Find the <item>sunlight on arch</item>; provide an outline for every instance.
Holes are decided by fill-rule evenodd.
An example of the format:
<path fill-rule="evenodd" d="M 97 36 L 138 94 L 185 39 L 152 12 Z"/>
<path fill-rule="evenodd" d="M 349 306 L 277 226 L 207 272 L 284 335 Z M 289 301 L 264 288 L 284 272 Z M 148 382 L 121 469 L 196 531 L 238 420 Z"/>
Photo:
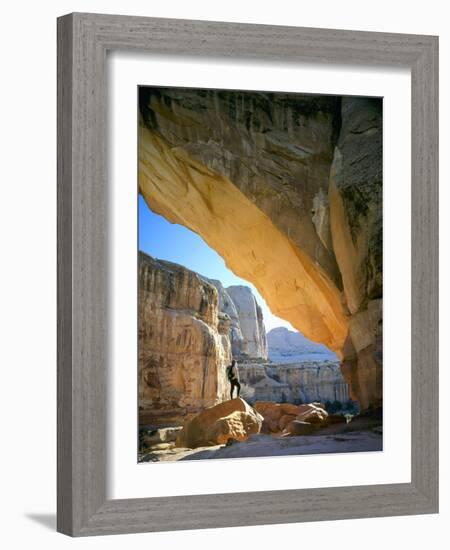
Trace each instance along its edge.
<path fill-rule="evenodd" d="M 177 263 L 208 278 L 220 280 L 225 287 L 233 285 L 244 285 L 250 287 L 263 312 L 265 327 L 267 331 L 277 327 L 285 327 L 293 331 L 297 331 L 289 322 L 274 315 L 263 298 L 253 284 L 235 275 L 225 264 L 223 258 L 204 241 L 199 235 L 183 226 L 169 222 L 164 217 L 153 212 L 147 205 L 143 197 L 139 194 L 139 249 L 156 258 Z"/>

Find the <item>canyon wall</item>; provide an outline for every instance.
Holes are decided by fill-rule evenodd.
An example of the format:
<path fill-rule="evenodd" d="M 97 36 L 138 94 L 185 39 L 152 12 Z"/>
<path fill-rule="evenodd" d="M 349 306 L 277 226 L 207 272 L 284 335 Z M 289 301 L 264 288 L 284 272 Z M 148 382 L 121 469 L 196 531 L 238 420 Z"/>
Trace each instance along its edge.
<path fill-rule="evenodd" d="M 267 340 L 262 311 L 249 287 L 241 285 L 227 287 L 227 291 L 234 303 L 236 308 L 243 337 L 243 346 L 237 358 L 250 358 L 267 360 L 268 356 Z"/>
<path fill-rule="evenodd" d="M 217 288 L 219 296 L 219 310 L 230 317 L 230 338 L 233 358 L 238 360 L 247 359 L 258 359 L 267 360 L 268 356 L 267 340 L 262 311 L 249 287 L 241 285 L 235 285 L 224 288 L 220 281 L 204 278 Z"/>
<path fill-rule="evenodd" d="M 352 397 L 358 400 L 363 409 L 380 406 L 382 397 L 381 374 L 382 225 L 381 221 L 382 179 L 382 124 L 381 99 L 359 98 L 164 88 L 140 88 L 139 190 L 152 210 L 195 231 L 224 258 L 228 266 L 239 276 L 253 283 L 275 314 L 287 320 L 307 337 L 332 349 L 343 359 L 343 373 L 349 384 Z"/>
<path fill-rule="evenodd" d="M 205 279 L 215 286 L 218 292 L 219 300 L 219 310 L 224 314 L 228 316 L 230 320 L 230 326 L 229 333 L 232 355 L 236 359 L 241 357 L 245 345 L 244 336 L 241 327 L 239 315 L 236 305 L 229 294 L 220 281 L 212 279 Z"/>
<path fill-rule="evenodd" d="M 157 259 L 140 252 L 139 257 L 139 395 L 140 423 L 145 424 L 178 423 L 206 408 L 228 399 L 229 384 L 226 378 L 226 366 L 230 364 L 233 357 L 239 360 L 255 359 L 262 360 L 267 359 L 267 345 L 262 313 L 249 287 L 240 286 L 225 288 L 219 281 L 208 279 L 178 264 Z"/>
<path fill-rule="evenodd" d="M 228 397 L 228 384 L 225 372 L 231 358 L 231 348 L 229 336 L 230 322 L 228 316 L 220 314 L 217 289 L 197 274 L 179 265 L 155 259 L 140 252 L 139 257 L 139 411 L 140 423 L 179 423 L 185 418 L 222 401 Z"/>
<path fill-rule="evenodd" d="M 348 385 L 343 377 L 338 362 L 332 363 L 303 362 L 295 364 L 241 364 L 239 370 L 241 382 L 254 389 L 251 399 L 252 402 L 261 400 L 266 401 L 287 402 L 291 403 L 332 402 L 338 401 L 344 404 L 350 399 Z"/>
<path fill-rule="evenodd" d="M 341 110 L 342 125 L 335 148 L 330 174 L 329 196 L 330 204 L 330 223 L 334 253 L 342 276 L 343 293 L 349 314 L 349 331 L 344 347 L 342 371 L 350 386 L 351 393 L 357 397 L 363 408 L 380 406 L 382 399 L 382 259 L 383 254 L 382 207 L 382 121 L 381 102 L 365 98 L 343 98 Z"/>

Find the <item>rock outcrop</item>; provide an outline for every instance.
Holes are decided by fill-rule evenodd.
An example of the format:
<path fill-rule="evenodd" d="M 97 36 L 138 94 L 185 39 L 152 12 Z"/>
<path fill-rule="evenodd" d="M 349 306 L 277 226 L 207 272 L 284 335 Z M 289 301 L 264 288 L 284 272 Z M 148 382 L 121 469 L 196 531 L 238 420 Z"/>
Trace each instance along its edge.
<path fill-rule="evenodd" d="M 204 446 L 226 444 L 229 440 L 240 441 L 246 440 L 250 435 L 259 433 L 262 425 L 263 419 L 259 413 L 251 407 L 243 400 L 243 399 L 237 398 L 219 404 L 203 411 L 185 423 L 182 430 L 178 433 L 176 441 L 177 447 L 195 448 Z"/>
<path fill-rule="evenodd" d="M 262 311 L 253 294 L 252 290 L 247 286 L 239 285 L 231 286 L 224 288 L 221 282 L 217 280 L 204 278 L 216 287 L 219 295 L 219 309 L 222 314 L 227 315 L 230 319 L 230 338 L 233 357 L 238 360 L 253 359 L 267 360 L 268 356 L 268 346 Z"/>
<path fill-rule="evenodd" d="M 296 406 L 290 403 L 281 404 L 268 401 L 257 401 L 255 404 L 255 409 L 263 418 L 263 423 L 260 431 L 267 434 L 290 433 L 293 435 L 305 435 L 312 432 L 316 429 L 326 425 L 328 418 L 328 414 L 325 410 L 322 404 L 316 403 L 305 404 Z"/>
<path fill-rule="evenodd" d="M 141 252 L 139 258 L 139 400 L 141 423 L 154 423 L 181 422 L 207 407 L 217 404 L 228 396 L 229 386 L 225 376 L 227 366 L 233 357 L 239 360 L 251 358 L 261 360 L 267 359 L 267 345 L 262 313 L 249 287 L 242 286 L 225 289 L 219 281 L 208 279 L 175 263 L 155 259 Z"/>
<path fill-rule="evenodd" d="M 333 402 L 338 401 L 344 404 L 349 400 L 349 387 L 341 372 L 340 363 L 324 362 L 306 362 L 299 364 L 241 364 L 239 370 L 241 382 L 255 389 L 252 400 L 283 402 L 308 403 L 316 401 L 325 402 Z"/>
<path fill-rule="evenodd" d="M 220 319 L 218 295 L 216 288 L 191 271 L 176 264 L 155 259 L 140 252 L 139 257 L 139 393 L 140 423 L 180 423 L 187 417 L 224 400 L 226 396 L 228 383 L 226 379 L 225 368 L 231 358 L 231 349 L 229 337 L 229 319 Z"/>
<path fill-rule="evenodd" d="M 382 263 L 381 215 L 382 185 L 382 104 L 380 99 L 289 94 L 160 88 L 141 88 L 140 102 L 139 177 L 140 191 L 151 208 L 171 221 L 182 224 L 201 235 L 209 245 L 217 251 L 236 274 L 253 283 L 275 314 L 287 320 L 307 337 L 332 349 L 344 359 L 343 371 L 352 393 L 364 409 L 379 406 L 382 398 L 381 375 L 381 333 Z"/>
<path fill-rule="evenodd" d="M 352 394 L 357 396 L 362 408 L 380 407 L 382 399 L 382 215 L 382 120 L 381 103 L 367 98 L 343 98 L 341 110 L 342 125 L 335 148 L 330 174 L 329 194 L 330 206 L 330 221 L 334 253 L 341 273 L 346 306 L 349 311 L 349 332 L 343 348 L 343 373 L 349 383 Z"/>
<path fill-rule="evenodd" d="M 268 350 L 266 334 L 262 311 L 249 287 L 240 285 L 226 287 L 226 291 L 231 298 L 235 306 L 238 315 L 240 328 L 243 336 L 242 345 L 238 358 L 261 359 L 267 360 L 268 356 Z"/>
<path fill-rule="evenodd" d="M 219 309 L 222 314 L 228 316 L 230 320 L 229 336 L 230 338 L 231 348 L 233 357 L 240 358 L 245 347 L 244 336 L 241 327 L 239 315 L 235 304 L 231 297 L 220 281 L 211 279 L 206 279 L 216 287 L 219 297 Z"/>
<path fill-rule="evenodd" d="M 278 327 L 271 330 L 267 333 L 268 353 L 270 360 L 276 363 L 296 363 L 308 361 L 337 361 L 338 357 L 324 345 L 313 342 L 300 333 L 292 331 L 284 327 Z"/>

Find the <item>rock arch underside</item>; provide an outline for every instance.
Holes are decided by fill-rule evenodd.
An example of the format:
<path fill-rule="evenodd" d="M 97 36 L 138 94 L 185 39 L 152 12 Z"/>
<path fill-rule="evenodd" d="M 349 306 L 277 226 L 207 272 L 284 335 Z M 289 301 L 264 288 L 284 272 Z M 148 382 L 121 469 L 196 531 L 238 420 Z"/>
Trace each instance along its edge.
<path fill-rule="evenodd" d="M 228 267 L 237 275 L 254 284 L 274 314 L 288 321 L 311 340 L 325 344 L 342 358 L 341 368 L 353 398 L 358 400 L 363 410 L 382 406 L 382 107 L 381 99 L 165 88 L 144 88 L 140 94 L 139 189 L 150 208 L 170 221 L 185 226 L 198 234 L 223 257 Z"/>

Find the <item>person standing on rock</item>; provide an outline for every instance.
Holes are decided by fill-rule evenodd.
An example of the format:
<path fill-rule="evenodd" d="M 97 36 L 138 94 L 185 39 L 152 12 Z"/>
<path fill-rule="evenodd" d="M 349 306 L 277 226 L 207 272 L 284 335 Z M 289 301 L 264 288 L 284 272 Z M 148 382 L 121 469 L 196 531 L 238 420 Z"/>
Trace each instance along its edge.
<path fill-rule="evenodd" d="M 234 387 L 238 388 L 237 389 L 237 397 L 239 397 L 241 387 L 239 379 L 239 374 L 237 365 L 236 360 L 233 359 L 231 365 L 228 366 L 226 371 L 227 373 L 227 377 L 230 383 L 231 387 L 230 394 L 232 400 L 233 396 Z"/>

